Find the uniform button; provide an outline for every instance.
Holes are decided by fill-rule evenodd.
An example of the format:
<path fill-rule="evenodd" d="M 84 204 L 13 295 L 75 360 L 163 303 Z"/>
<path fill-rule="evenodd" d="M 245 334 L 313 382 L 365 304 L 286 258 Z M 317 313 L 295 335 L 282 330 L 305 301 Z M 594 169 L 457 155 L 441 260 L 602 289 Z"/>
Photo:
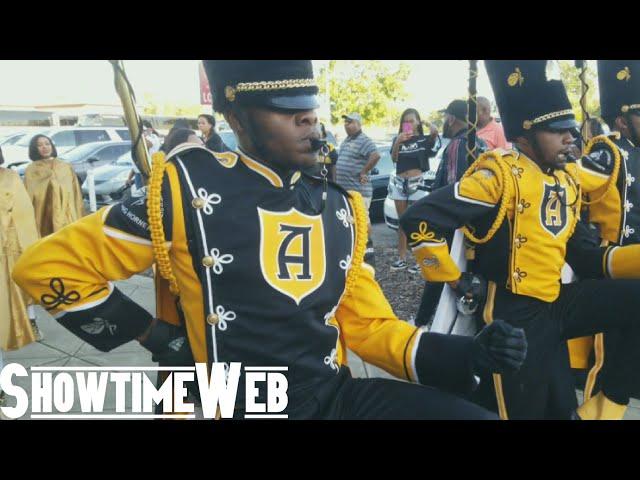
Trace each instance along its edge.
<path fill-rule="evenodd" d="M 219 320 L 219 319 L 218 315 L 212 313 L 207 316 L 206 320 L 208 324 L 214 326 L 218 324 Z"/>
<path fill-rule="evenodd" d="M 212 267 L 214 265 L 214 261 L 213 257 L 209 256 L 205 256 L 202 260 L 203 267 L 204 266 L 208 268 Z"/>
<path fill-rule="evenodd" d="M 199 209 L 203 208 L 205 205 L 205 200 L 201 198 L 194 198 L 191 203 L 194 208 Z"/>
<path fill-rule="evenodd" d="M 353 224 L 355 223 L 355 220 L 353 216 L 349 215 L 348 215 L 347 219 L 348 223 Z"/>

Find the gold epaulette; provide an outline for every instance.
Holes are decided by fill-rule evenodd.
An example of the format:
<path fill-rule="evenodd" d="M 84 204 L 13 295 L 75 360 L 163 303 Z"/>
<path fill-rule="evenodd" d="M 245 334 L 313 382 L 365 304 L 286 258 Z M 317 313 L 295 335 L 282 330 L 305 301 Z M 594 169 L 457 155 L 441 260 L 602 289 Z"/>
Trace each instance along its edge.
<path fill-rule="evenodd" d="M 503 161 L 501 151 L 497 150 L 482 153 L 478 158 L 463 175 L 461 181 L 474 174 L 477 170 L 487 169 L 491 170 L 500 180 L 502 187 L 502 193 L 499 210 L 496 218 L 484 237 L 476 237 L 472 231 L 467 226 L 463 226 L 462 230 L 465 236 L 471 241 L 477 244 L 484 244 L 491 240 L 504 221 L 507 213 L 511 185 L 509 175 L 509 170 L 507 164 Z M 512 151 L 504 151 L 509 155 Z"/>

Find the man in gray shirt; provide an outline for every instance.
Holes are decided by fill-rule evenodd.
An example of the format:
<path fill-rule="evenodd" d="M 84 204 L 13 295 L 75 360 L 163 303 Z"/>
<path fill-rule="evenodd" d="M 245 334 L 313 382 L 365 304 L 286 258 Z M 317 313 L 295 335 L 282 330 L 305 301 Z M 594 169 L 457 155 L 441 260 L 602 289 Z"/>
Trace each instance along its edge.
<path fill-rule="evenodd" d="M 375 166 L 380 158 L 377 148 L 372 140 L 362 132 L 361 117 L 357 112 L 349 115 L 343 115 L 347 137 L 340 146 L 336 168 L 336 180 L 339 185 L 348 190 L 358 191 L 363 197 L 367 210 L 369 209 L 372 199 L 373 191 L 369 173 Z"/>
<path fill-rule="evenodd" d="M 357 112 L 342 116 L 347 136 L 340 146 L 336 168 L 336 180 L 338 184 L 347 190 L 356 190 L 362 195 L 365 206 L 368 213 L 371 204 L 373 192 L 372 184 L 368 173 L 375 167 L 380 158 L 377 148 L 371 139 L 363 133 L 361 125 L 362 121 L 361 117 Z M 367 248 L 364 261 L 375 267 L 373 244 L 370 235 L 371 224 L 369 216 L 367 216 L 369 231 L 369 238 L 367 244 Z"/>

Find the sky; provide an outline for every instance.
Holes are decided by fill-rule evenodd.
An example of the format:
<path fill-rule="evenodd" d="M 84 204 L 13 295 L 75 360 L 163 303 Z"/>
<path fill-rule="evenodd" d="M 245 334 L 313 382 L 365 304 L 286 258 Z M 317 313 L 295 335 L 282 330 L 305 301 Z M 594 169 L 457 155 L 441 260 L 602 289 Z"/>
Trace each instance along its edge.
<path fill-rule="evenodd" d="M 0 105 L 34 105 L 75 103 L 120 104 L 113 85 L 113 73 L 110 65 L 106 60 L 22 61 L 0 61 Z M 186 104 L 199 104 L 198 60 L 127 60 L 123 64 L 140 102 L 147 93 L 160 103 L 171 102 Z M 434 110 L 445 108 L 452 99 L 466 96 L 468 77 L 468 62 L 464 60 L 407 60 L 412 72 L 405 86 L 410 95 L 406 102 L 407 107 L 411 106 L 426 114 Z M 493 98 L 482 62 L 478 62 L 481 66 L 478 81 L 478 93 Z M 399 60 L 384 60 L 390 67 L 396 68 Z M 325 62 L 314 60 L 316 72 Z"/>

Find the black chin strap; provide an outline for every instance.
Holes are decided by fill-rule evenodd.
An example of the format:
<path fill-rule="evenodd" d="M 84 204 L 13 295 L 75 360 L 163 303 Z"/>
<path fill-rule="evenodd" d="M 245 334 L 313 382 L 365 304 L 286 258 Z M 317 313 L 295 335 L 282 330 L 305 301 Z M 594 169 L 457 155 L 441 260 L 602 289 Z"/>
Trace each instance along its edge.
<path fill-rule="evenodd" d="M 320 155 L 322 166 L 320 173 L 323 181 L 323 186 L 322 201 L 320 211 L 317 213 L 322 213 L 325 207 L 328 193 L 328 181 L 327 174 L 328 176 L 327 162 L 327 158 L 330 153 L 328 143 L 324 140 L 316 139 L 311 139 L 312 148 L 320 150 Z"/>
<path fill-rule="evenodd" d="M 640 135 L 639 133 L 634 126 L 633 122 L 632 121 L 632 113 L 627 113 L 626 115 L 626 119 L 627 123 L 629 126 L 630 139 L 634 146 L 636 147 L 640 147 Z"/>
<path fill-rule="evenodd" d="M 574 201 L 570 204 L 566 203 L 562 198 L 561 191 L 560 182 L 553 169 L 550 169 L 549 174 L 553 177 L 554 181 L 554 186 L 553 188 L 562 206 L 569 207 L 574 207 L 577 203 L 579 199 L 579 193 L 578 188 L 573 179 L 570 175 L 567 175 L 569 182 L 573 188 L 575 193 L 575 197 Z"/>

